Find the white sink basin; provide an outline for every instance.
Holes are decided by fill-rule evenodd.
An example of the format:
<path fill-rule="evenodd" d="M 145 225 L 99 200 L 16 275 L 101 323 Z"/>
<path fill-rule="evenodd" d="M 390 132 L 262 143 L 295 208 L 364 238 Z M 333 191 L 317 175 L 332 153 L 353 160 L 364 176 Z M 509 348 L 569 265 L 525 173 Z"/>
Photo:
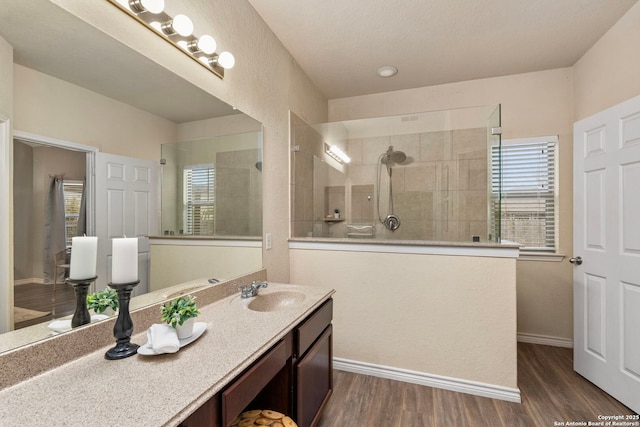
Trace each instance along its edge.
<path fill-rule="evenodd" d="M 297 291 L 274 291 L 276 292 L 264 293 L 260 293 L 256 296 L 247 299 L 243 299 L 239 297 L 234 298 L 231 302 L 235 304 L 240 304 L 245 308 L 253 311 L 262 312 L 272 312 L 286 309 L 297 305 L 303 302 L 306 296 L 302 293 Z"/>

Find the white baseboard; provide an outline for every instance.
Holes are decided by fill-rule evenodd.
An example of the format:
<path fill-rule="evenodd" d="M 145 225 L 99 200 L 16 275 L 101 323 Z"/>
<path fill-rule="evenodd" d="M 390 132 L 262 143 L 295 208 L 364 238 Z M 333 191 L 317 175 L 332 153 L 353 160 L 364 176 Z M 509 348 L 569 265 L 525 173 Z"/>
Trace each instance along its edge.
<path fill-rule="evenodd" d="M 569 348 L 573 348 L 573 339 L 550 336 L 536 334 L 524 333 L 517 333 L 517 341 L 521 342 L 537 344 Z"/>
<path fill-rule="evenodd" d="M 518 388 L 512 388 L 455 378 L 402 369 L 398 368 L 356 361 L 338 358 L 333 358 L 333 367 L 338 370 L 373 376 L 416 384 L 458 392 L 502 400 L 519 403 L 521 402 L 520 391 Z"/>
<path fill-rule="evenodd" d="M 33 283 L 36 284 L 44 284 L 44 279 L 40 278 L 30 278 L 26 279 L 22 279 L 14 280 L 14 286 L 20 285 Z"/>

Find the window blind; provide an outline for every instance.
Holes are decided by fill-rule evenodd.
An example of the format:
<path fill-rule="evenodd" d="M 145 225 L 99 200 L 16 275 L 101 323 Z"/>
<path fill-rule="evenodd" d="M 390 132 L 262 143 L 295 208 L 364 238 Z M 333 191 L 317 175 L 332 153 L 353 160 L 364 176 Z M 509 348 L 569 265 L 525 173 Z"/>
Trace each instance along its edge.
<path fill-rule="evenodd" d="M 184 169 L 184 195 L 185 207 L 184 226 L 187 234 L 196 235 L 214 235 L 215 209 L 214 203 L 215 193 L 215 170 L 213 165 L 202 165 L 189 167 Z"/>
<path fill-rule="evenodd" d="M 72 237 L 77 236 L 77 228 L 81 203 L 83 190 L 83 183 L 80 181 L 73 181 L 67 180 L 63 182 L 64 207 L 65 211 L 65 228 L 66 244 L 70 247 Z"/>
<path fill-rule="evenodd" d="M 556 246 L 557 225 L 556 174 L 556 141 L 546 141 L 515 143 L 503 142 L 501 148 L 496 147 L 492 148 L 492 190 L 494 194 L 501 191 L 500 209 L 496 215 L 500 217 L 500 229 L 501 239 L 517 242 L 523 245 L 525 250 L 554 250 Z"/>

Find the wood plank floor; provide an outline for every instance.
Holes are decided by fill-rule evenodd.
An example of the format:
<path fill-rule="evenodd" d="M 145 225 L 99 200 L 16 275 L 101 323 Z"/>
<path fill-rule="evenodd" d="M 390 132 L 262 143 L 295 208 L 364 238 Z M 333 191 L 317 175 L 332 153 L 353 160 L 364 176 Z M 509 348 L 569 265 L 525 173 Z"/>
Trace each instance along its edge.
<path fill-rule="evenodd" d="M 40 323 L 74 313 L 75 307 L 75 296 L 73 288 L 65 283 L 59 283 L 54 294 L 52 285 L 36 284 L 32 283 L 14 286 L 14 305 L 18 307 L 46 312 L 50 312 L 49 315 L 35 319 L 17 323 L 15 325 L 15 329 L 19 329 L 31 325 Z"/>
<path fill-rule="evenodd" d="M 502 401 L 385 379 L 334 370 L 334 391 L 319 423 L 319 427 L 351 427 L 374 426 L 397 427 L 451 427 L 455 426 L 488 427 L 506 426 L 541 427 L 561 425 L 556 423 L 574 421 L 587 423 L 598 421 L 598 415 L 626 415 L 635 413 L 573 371 L 573 349 L 518 343 L 518 378 L 522 404 Z"/>

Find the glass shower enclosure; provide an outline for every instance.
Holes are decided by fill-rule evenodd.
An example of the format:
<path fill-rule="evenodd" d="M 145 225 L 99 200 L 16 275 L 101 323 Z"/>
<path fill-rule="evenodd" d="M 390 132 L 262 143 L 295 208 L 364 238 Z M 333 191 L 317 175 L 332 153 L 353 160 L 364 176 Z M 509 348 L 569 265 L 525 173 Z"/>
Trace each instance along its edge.
<path fill-rule="evenodd" d="M 309 125 L 291 114 L 291 237 L 468 242 L 497 242 L 500 238 L 500 105 L 493 105 Z M 335 146 L 347 155 L 349 159 L 340 159 L 329 153 Z"/>

